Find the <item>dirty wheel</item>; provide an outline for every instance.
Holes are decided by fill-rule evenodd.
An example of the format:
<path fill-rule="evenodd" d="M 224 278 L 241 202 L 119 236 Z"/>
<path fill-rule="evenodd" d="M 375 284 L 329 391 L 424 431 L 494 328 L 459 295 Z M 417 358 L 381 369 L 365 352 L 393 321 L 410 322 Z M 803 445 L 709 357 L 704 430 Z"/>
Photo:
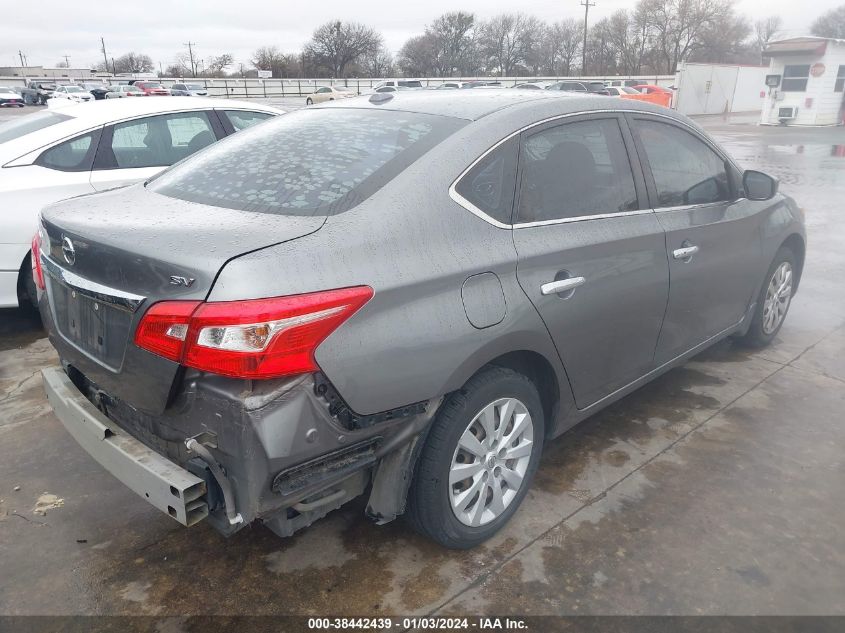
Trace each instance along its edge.
<path fill-rule="evenodd" d="M 528 378 L 509 369 L 492 366 L 472 378 L 464 388 L 448 397 L 434 421 L 420 456 L 408 500 L 408 519 L 417 531 L 450 548 L 470 548 L 490 538 L 508 521 L 523 500 L 538 464 L 544 437 L 543 411 L 537 390 Z"/>
<path fill-rule="evenodd" d="M 777 253 L 768 271 L 760 293 L 749 330 L 740 340 L 747 345 L 754 347 L 762 347 L 770 344 L 782 326 L 789 308 L 795 285 L 795 275 L 796 267 L 794 253 L 788 248 L 782 247 Z"/>
<path fill-rule="evenodd" d="M 309 106 L 313 104 L 313 101 L 310 97 L 306 99 L 306 105 L 308 105 Z"/>

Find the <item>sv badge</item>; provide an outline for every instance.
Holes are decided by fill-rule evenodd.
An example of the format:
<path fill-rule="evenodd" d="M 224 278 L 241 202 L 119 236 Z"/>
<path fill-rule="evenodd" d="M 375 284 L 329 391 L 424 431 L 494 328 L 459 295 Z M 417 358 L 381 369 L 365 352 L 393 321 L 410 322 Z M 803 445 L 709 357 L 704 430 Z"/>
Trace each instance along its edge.
<path fill-rule="evenodd" d="M 194 283 L 195 279 L 179 276 L 170 276 L 169 283 L 175 285 L 189 287 Z"/>

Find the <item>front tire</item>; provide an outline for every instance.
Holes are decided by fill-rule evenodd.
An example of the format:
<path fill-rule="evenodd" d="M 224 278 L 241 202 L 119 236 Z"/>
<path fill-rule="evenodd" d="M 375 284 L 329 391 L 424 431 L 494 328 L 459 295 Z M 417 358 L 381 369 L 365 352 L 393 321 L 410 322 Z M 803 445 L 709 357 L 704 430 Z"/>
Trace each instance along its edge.
<path fill-rule="evenodd" d="M 789 308 L 794 290 L 795 273 L 797 269 L 795 256 L 792 250 L 782 246 L 776 254 L 767 272 L 764 283 L 757 301 L 757 305 L 748 331 L 740 340 L 743 344 L 758 348 L 768 346 L 778 333 L 782 326 Z"/>
<path fill-rule="evenodd" d="M 313 105 L 313 101 L 311 98 L 307 98 L 306 101 L 306 105 L 308 106 Z"/>
<path fill-rule="evenodd" d="M 434 420 L 421 452 L 408 496 L 407 519 L 415 530 L 448 548 L 469 549 L 490 538 L 504 526 L 523 501 L 539 463 L 545 429 L 543 409 L 537 389 L 528 378 L 508 368 L 490 367 L 475 376 L 459 391 L 448 396 Z"/>

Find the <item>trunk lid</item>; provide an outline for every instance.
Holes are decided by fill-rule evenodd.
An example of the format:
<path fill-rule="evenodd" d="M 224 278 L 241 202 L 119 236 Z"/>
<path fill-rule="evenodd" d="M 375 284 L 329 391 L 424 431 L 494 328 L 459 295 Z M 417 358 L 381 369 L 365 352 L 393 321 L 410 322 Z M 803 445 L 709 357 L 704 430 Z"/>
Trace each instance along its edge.
<path fill-rule="evenodd" d="M 109 395 L 138 408 L 157 413 L 166 407 L 180 365 L 137 348 L 132 340 L 139 321 L 148 306 L 161 300 L 202 300 L 207 297 L 216 276 L 226 262 L 241 255 L 312 233 L 323 225 L 326 216 L 299 217 L 232 210 L 178 200 L 145 190 L 143 184 L 90 196 L 82 196 L 49 207 L 41 214 L 45 235 L 42 245 L 49 309 L 45 319 L 50 336 L 64 360 L 75 367 Z"/>

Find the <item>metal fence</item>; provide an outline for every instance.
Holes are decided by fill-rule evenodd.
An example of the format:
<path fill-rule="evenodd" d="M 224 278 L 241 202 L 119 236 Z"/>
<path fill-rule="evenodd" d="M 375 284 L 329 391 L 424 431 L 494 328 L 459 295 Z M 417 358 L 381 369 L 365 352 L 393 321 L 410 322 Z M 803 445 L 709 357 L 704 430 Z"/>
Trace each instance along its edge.
<path fill-rule="evenodd" d="M 317 88 L 325 86 L 342 86 L 362 94 L 373 89 L 384 78 L 357 78 L 334 80 L 330 79 L 230 78 L 161 78 L 156 80 L 161 82 L 163 86 L 170 87 L 176 83 L 199 84 L 205 86 L 211 96 L 234 98 L 261 98 L 302 97 L 313 93 Z M 581 81 L 636 81 L 670 87 L 675 79 L 674 75 L 644 75 L 640 76 L 569 77 L 548 76 L 540 77 L 469 77 L 423 78 L 418 79 L 424 87 L 435 88 L 446 82 L 467 81 L 497 81 L 504 87 L 512 87 L 520 83 L 569 79 Z M 105 78 L 97 77 L 71 78 L 44 78 L 34 77 L 30 80 L 46 83 L 66 84 L 83 82 L 88 83 L 118 83 L 128 81 L 128 77 Z M 0 86 L 24 87 L 29 79 L 18 77 L 0 77 Z"/>

